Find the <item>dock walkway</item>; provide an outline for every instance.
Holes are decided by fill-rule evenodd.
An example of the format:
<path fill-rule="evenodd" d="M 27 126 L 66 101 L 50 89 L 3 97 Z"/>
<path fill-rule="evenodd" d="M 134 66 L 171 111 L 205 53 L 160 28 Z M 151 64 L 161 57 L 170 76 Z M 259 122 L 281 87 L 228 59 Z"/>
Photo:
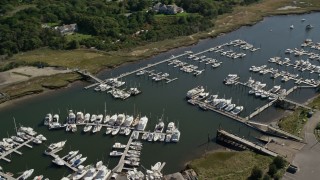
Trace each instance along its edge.
<path fill-rule="evenodd" d="M 33 147 L 27 143 L 31 142 L 34 138 L 33 137 L 28 140 L 22 143 L 16 143 L 19 145 L 14 148 L 4 152 L 0 157 L 0 159 L 2 159 L 8 162 L 11 162 L 11 160 L 6 158 L 6 156 L 7 156 L 14 152 L 20 155 L 22 155 L 22 153 L 18 151 L 18 149 L 24 146 L 31 148 Z"/>
<path fill-rule="evenodd" d="M 72 166 L 73 165 L 69 163 L 62 158 L 61 159 L 64 163 L 64 165 L 70 169 L 75 172 L 79 170 L 77 168 Z M 64 148 L 59 148 L 55 150 L 48 154 L 50 156 L 54 158 L 54 159 L 56 158 L 60 158 L 59 155 L 55 154 L 58 152 L 62 150 Z"/>
<path fill-rule="evenodd" d="M 293 104 L 297 106 L 299 106 L 306 109 L 312 110 L 312 108 L 300 103 L 290 100 L 286 98 L 285 98 L 281 100 L 292 104 Z"/>
<path fill-rule="evenodd" d="M 243 145 L 255 151 L 260 152 L 264 154 L 269 155 L 274 157 L 278 156 L 278 154 L 262 146 L 255 144 L 254 143 L 247 140 L 239 137 L 233 134 L 232 134 L 220 129 L 221 130 L 217 130 L 217 140 L 230 144 L 241 146 Z"/>

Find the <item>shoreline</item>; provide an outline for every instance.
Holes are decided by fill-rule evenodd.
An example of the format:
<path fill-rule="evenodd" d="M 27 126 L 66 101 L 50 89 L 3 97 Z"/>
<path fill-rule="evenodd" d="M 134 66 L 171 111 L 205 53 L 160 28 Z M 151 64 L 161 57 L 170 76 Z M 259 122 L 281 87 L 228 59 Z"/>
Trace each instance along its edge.
<path fill-rule="evenodd" d="M 219 29 L 219 27 L 210 29 L 210 31 L 201 32 L 187 36 L 178 37 L 173 40 L 181 40 L 183 41 L 168 47 L 167 46 L 163 47 L 150 49 L 144 47 L 149 46 L 156 45 L 160 43 L 166 43 L 163 41 L 150 43 L 142 45 L 134 49 L 127 49 L 121 50 L 117 53 L 122 53 L 129 52 L 133 53 L 137 51 L 141 51 L 141 48 L 146 51 L 146 55 L 137 54 L 132 56 L 136 58 L 136 60 L 130 60 L 117 65 L 111 67 L 105 66 L 97 69 L 97 70 L 94 74 L 98 75 L 105 72 L 124 66 L 139 62 L 144 61 L 159 54 L 170 51 L 175 49 L 182 48 L 194 45 L 198 43 L 203 40 L 216 38 L 227 34 L 237 30 L 243 27 L 248 27 L 253 26 L 258 23 L 263 21 L 267 17 L 279 16 L 290 15 L 298 15 L 315 13 L 320 12 L 320 9 L 314 9 L 306 7 L 293 9 L 281 10 L 277 10 L 282 7 L 277 8 L 272 11 L 262 12 L 264 14 L 259 14 L 258 19 L 253 20 L 249 20 L 249 22 L 241 24 L 235 24 L 234 27 L 227 27 L 227 29 Z M 71 85 L 79 81 L 79 79 L 75 79 L 68 82 L 66 86 L 56 87 L 55 89 L 51 89 L 44 86 L 42 91 L 30 91 L 29 94 L 19 97 L 11 99 L 5 101 L 0 103 L 0 108 L 4 107 L 7 104 L 12 101 L 17 102 L 17 100 L 22 99 L 26 97 L 30 98 L 40 94 L 47 93 L 59 89 L 67 88 Z M 242 13 L 235 10 L 233 12 L 221 15 L 219 16 L 230 16 L 237 15 L 237 13 Z M 85 49 L 94 52 L 100 53 L 102 52 L 98 50 Z M 117 52 L 104 52 L 101 53 L 113 54 Z M 22 83 L 28 83 L 31 79 L 21 82 Z M 252 6 L 260 5 L 265 2 L 262 2 Z M 250 5 L 246 7 L 240 7 L 250 9 Z M 218 19 L 223 17 L 219 17 L 214 21 L 218 21 Z M 38 77 L 43 77 L 42 75 Z M 80 82 L 82 79 L 80 77 Z"/>

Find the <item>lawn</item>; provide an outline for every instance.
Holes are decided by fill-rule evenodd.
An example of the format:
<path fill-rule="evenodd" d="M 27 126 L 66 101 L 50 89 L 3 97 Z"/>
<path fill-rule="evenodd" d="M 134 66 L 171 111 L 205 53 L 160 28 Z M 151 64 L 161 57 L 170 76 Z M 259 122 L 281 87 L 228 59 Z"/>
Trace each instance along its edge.
<path fill-rule="evenodd" d="M 80 41 L 84 39 L 87 39 L 93 36 L 90 35 L 77 33 L 73 33 L 75 34 L 67 35 L 65 36 L 68 42 L 69 41 L 75 40 Z"/>
<path fill-rule="evenodd" d="M 196 171 L 199 176 L 199 179 L 228 179 L 232 180 L 241 179 L 246 179 L 250 176 L 252 168 L 256 166 L 266 171 L 267 171 L 269 164 L 272 162 L 273 158 L 268 156 L 259 155 L 249 151 L 242 152 L 217 152 L 209 154 L 199 159 L 194 160 L 188 165 Z"/>
<path fill-rule="evenodd" d="M 280 119 L 278 123 L 279 128 L 282 130 L 297 136 L 301 137 L 302 135 L 300 134 L 302 129 L 307 121 L 307 111 L 301 108 L 297 108 L 293 113 L 285 117 Z"/>

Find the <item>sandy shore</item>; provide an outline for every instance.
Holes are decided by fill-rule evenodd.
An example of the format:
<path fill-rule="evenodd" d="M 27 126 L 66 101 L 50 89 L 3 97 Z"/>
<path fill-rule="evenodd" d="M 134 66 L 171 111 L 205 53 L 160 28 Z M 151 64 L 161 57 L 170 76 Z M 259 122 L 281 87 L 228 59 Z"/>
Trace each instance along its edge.
<path fill-rule="evenodd" d="M 2 72 L 0 72 L 0 87 L 4 87 L 8 85 L 20 82 L 26 81 L 32 78 L 42 76 L 48 76 L 61 73 L 67 73 L 72 71 L 70 70 L 63 70 L 52 67 L 39 68 L 27 66 L 25 67 L 21 67 L 12 69 L 8 71 Z"/>

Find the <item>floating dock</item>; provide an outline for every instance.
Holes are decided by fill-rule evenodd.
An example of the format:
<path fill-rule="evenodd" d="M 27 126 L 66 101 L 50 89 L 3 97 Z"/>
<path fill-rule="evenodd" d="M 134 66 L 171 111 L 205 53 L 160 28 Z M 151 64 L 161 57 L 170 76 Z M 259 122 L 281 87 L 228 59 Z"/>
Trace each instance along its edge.
<path fill-rule="evenodd" d="M 65 156 L 60 159 L 64 162 L 64 166 L 68 167 L 70 169 L 75 172 L 79 170 L 77 168 L 72 166 L 73 165 L 69 163 L 64 160 L 63 158 L 67 156 Z M 50 156 L 54 158 L 54 159 L 56 158 L 60 158 L 58 154 L 57 156 L 56 153 L 62 150 L 64 148 L 59 148 L 55 150 L 48 154 Z"/>
<path fill-rule="evenodd" d="M 6 158 L 6 156 L 7 156 L 14 152 L 15 153 L 20 154 L 18 155 L 22 155 L 23 154 L 19 151 L 17 150 L 20 148 L 24 146 L 31 148 L 33 147 L 27 143 L 31 142 L 34 138 L 34 137 L 31 138 L 22 143 L 14 143 L 19 145 L 14 148 L 4 152 L 0 157 L 0 159 L 7 161 L 7 162 L 11 162 L 11 160 Z"/>

